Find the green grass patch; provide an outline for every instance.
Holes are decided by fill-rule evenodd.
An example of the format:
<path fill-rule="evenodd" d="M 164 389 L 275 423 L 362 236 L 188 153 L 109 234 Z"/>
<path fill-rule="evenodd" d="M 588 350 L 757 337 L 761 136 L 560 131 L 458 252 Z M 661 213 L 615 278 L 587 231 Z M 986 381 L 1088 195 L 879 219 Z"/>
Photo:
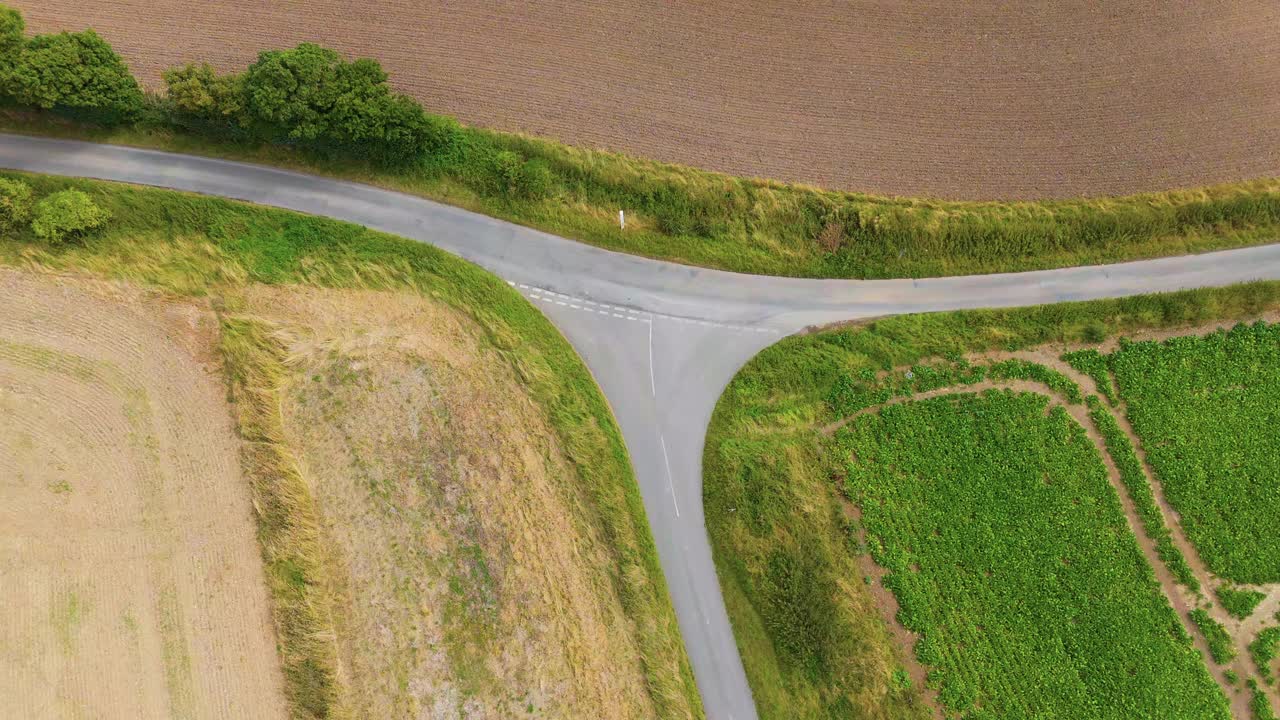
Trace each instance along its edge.
<path fill-rule="evenodd" d="M 1233 617 L 1243 620 L 1251 616 L 1256 607 L 1266 598 L 1265 593 L 1259 591 L 1225 586 L 1218 588 L 1215 592 L 1224 609 Z"/>
<path fill-rule="evenodd" d="M 272 164 L 375 184 L 435 199 L 617 251 L 737 272 L 804 277 L 874 278 L 915 277 L 1040 269 L 1189 253 L 1271 242 L 1280 230 L 1280 180 L 1271 179 L 1123 197 L 1011 202 L 968 202 L 883 197 L 742 178 L 477 128 L 462 128 L 448 150 L 407 167 L 388 169 L 350 159 L 326 159 L 279 147 L 190 134 L 167 120 L 163 106 L 156 106 L 139 125 L 110 129 L 79 125 L 41 114 L 9 112 L 0 117 L 0 130 L 77 138 Z M 536 188 L 512 192 L 507 166 L 538 169 Z M 618 210 L 627 211 L 627 229 L 618 228 Z"/>
<path fill-rule="evenodd" d="M 485 329 L 485 338 L 512 366 L 546 414 L 589 502 L 588 513 L 613 556 L 611 582 L 634 626 L 650 691 L 661 717 L 702 717 L 702 709 L 626 451 L 614 420 L 591 375 L 566 340 L 544 316 L 504 282 L 474 266 L 433 247 L 345 223 L 214 198 L 102 182 L 30 175 L 2 174 L 29 182 L 37 196 L 68 188 L 81 189 L 114 218 L 106 228 L 81 242 L 52 248 L 40 242 L 27 230 L 0 238 L 0 264 L 80 271 L 156 286 L 175 293 L 210 297 L 234 312 L 237 288 L 250 282 L 414 291 L 459 309 Z M 232 376 L 232 385 L 251 401 L 237 406 L 257 410 L 241 420 L 241 428 L 261 456 L 250 459 L 264 468 L 261 482 L 287 492 L 290 484 L 287 466 L 279 458 L 268 395 L 272 385 L 270 345 L 259 327 L 229 319 L 224 327 L 224 355 L 245 377 Z M 277 602 L 301 598 L 318 583 L 302 552 L 310 537 L 290 535 L 304 522 L 282 505 L 279 520 L 267 514 L 263 532 L 272 536 L 281 527 L 279 556 L 268 556 L 269 575 Z M 297 638 L 283 634 L 282 640 L 298 643 L 296 676 L 290 676 L 294 697 L 319 699 L 314 707 L 331 706 L 332 673 L 327 649 L 307 645 L 319 641 L 305 630 L 313 621 L 303 617 Z"/>
<path fill-rule="evenodd" d="M 1280 581 L 1280 536 L 1274 530 L 1280 511 L 1280 383 L 1276 365 L 1280 355 L 1280 326 L 1258 323 L 1200 336 L 1175 337 L 1163 342 L 1126 343 L 1109 358 L 1130 419 L 1169 503 L 1179 512 L 1184 530 L 1214 575 L 1236 582 L 1260 584 Z"/>
<path fill-rule="evenodd" d="M 884 580 L 900 601 L 899 621 L 923 637 L 915 648 L 946 708 L 965 717 L 1209 718 L 1229 716 L 1225 699 L 1212 681 L 1141 555 L 1100 459 L 1081 427 L 1059 407 L 1045 415 L 1048 398 L 1040 394 L 991 391 L 895 405 L 857 419 L 838 433 L 834 450 L 848 463 L 847 493 L 862 510 L 873 557 L 890 572 Z"/>
<path fill-rule="evenodd" d="M 892 678 L 902 654 L 887 634 L 862 577 L 858 526 L 842 512 L 838 488 L 846 472 L 819 430 L 857 409 L 887 401 L 903 377 L 895 368 L 912 368 L 917 388 L 930 387 L 932 372 L 953 374 L 935 382 L 942 388 L 956 377 L 972 377 L 979 371 L 963 367 L 965 354 L 993 350 L 1011 351 L 1052 343 L 1100 343 L 1108 337 L 1142 329 L 1191 326 L 1212 321 L 1252 318 L 1280 306 L 1280 283 L 1271 282 L 1166 294 L 1015 309 L 980 310 L 894 317 L 782 340 L 751 359 L 727 387 L 712 416 L 704 457 L 704 506 L 717 570 L 746 671 L 762 718 L 925 717 L 916 692 L 891 693 Z M 825 633 L 798 640 L 782 637 L 784 626 L 765 619 L 803 615 L 812 593 L 793 585 L 768 584 L 771 558 L 778 553 L 804 554 L 814 583 L 841 589 L 821 611 L 834 610 Z"/>

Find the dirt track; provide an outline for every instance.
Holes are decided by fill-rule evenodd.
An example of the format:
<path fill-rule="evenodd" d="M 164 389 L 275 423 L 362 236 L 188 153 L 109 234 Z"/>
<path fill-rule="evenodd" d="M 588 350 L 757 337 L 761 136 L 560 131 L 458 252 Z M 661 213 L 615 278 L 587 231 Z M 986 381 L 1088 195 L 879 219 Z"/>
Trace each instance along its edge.
<path fill-rule="evenodd" d="M 430 106 L 471 122 L 716 169 L 881 193 L 983 198 L 1113 194 L 1280 174 L 1280 5 L 1264 0 L 1211 3 L 1020 3 L 917 0 L 908 5 L 872 0 L 781 4 L 750 0 L 745 3 L 455 3 L 382 0 L 354 4 L 328 0 L 215 0 L 198 6 L 185 0 L 16 0 L 33 32 L 93 26 L 119 49 L 146 83 L 156 85 L 163 67 L 205 59 L 225 69 L 244 67 L 259 50 L 309 40 L 380 59 L 398 85 Z"/>
<path fill-rule="evenodd" d="M 186 303 L 160 302 L 107 283 L 48 278 L 0 270 L 0 589 L 0 719 L 29 720 L 44 718 L 282 718 L 286 713 L 247 485 L 240 474 L 237 442 L 216 367 L 216 324 L 211 313 Z"/>

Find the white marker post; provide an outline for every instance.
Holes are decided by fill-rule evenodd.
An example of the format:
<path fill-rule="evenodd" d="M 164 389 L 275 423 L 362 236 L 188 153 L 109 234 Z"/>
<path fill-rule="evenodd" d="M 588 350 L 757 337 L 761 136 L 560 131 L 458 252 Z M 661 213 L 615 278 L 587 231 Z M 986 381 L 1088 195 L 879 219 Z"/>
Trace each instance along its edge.
<path fill-rule="evenodd" d="M 621 229 L 625 230 L 625 218 L 624 211 L 620 209 L 619 212 L 619 220 Z"/>

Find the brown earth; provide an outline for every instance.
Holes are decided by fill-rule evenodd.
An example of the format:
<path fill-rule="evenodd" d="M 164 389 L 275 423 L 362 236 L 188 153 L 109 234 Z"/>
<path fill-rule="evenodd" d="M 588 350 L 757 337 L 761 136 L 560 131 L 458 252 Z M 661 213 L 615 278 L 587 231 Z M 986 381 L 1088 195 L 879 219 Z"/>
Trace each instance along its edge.
<path fill-rule="evenodd" d="M 0 270 L 0 589 L 0 718 L 284 718 L 282 685 L 248 489 L 239 471 L 238 444 L 218 373 L 216 320 L 206 307 L 152 296 L 118 285 Z"/>
<path fill-rule="evenodd" d="M 656 715 L 632 625 L 608 577 L 615 567 L 600 527 L 542 409 L 520 390 L 524 385 L 474 322 L 444 305 L 416 294 L 256 287 L 246 289 L 243 312 L 273 324 L 288 353 L 288 377 L 280 393 L 287 445 L 316 500 L 341 607 L 336 629 L 350 716 L 375 718 L 648 718 Z"/>
<path fill-rule="evenodd" d="M 15 0 L 34 32 L 94 27 L 121 52 L 146 85 L 156 87 L 162 68 L 204 59 L 225 70 L 241 70 L 260 50 L 312 41 L 381 60 L 397 86 L 436 110 L 457 115 L 466 122 L 729 172 L 878 193 L 966 198 L 1053 197 L 1128 193 L 1280 174 L 1280 5 L 1266 0 L 1237 0 L 1222 3 L 1082 2 L 1041 3 L 853 0 L 804 3 L 535 3 L 297 0 Z"/>

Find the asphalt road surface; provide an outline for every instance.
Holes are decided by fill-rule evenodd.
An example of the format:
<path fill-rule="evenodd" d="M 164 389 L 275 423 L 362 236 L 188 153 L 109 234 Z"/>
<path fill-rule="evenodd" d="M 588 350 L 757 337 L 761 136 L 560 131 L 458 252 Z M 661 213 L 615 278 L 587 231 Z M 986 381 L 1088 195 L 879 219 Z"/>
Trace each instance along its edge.
<path fill-rule="evenodd" d="M 876 281 L 810 280 L 753 276 L 689 267 L 610 252 L 431 201 L 371 187 L 253 165 L 138 149 L 0 134 L 0 168 L 113 180 L 227 197 L 344 220 L 435 245 L 496 272 L 541 308 L 575 346 L 600 384 L 617 418 L 631 457 L 697 683 L 709 718 L 747 720 L 757 716 L 722 600 L 702 515 L 701 464 L 706 428 L 719 395 L 741 365 L 766 345 L 808 326 L 863 317 L 975 307 L 1013 306 L 1117 296 L 1280 278 L 1280 245 L 1111 265 L 1012 274 Z"/>

